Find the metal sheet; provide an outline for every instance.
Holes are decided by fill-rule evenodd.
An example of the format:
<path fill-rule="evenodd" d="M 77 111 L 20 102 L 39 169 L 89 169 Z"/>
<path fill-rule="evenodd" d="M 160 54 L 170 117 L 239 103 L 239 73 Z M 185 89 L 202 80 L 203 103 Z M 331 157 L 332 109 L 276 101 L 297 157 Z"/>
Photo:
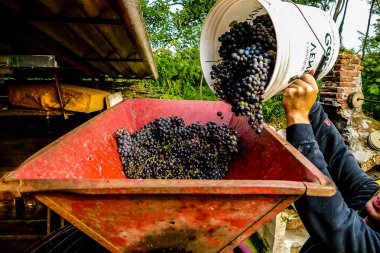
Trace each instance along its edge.
<path fill-rule="evenodd" d="M 8 175 L 3 186 L 5 196 L 12 196 L 26 192 L 34 192 L 38 199 L 113 252 L 149 252 L 149 250 L 173 247 L 185 248 L 194 252 L 227 252 L 304 194 L 315 196 L 330 196 L 335 193 L 335 185 L 294 148 L 268 126 L 257 136 L 248 125 L 245 118 L 237 118 L 232 115 L 230 106 L 222 102 L 191 101 L 139 100 L 125 100 L 95 117 L 49 145 L 24 162 L 19 168 Z M 227 124 L 237 130 L 241 135 L 239 156 L 231 166 L 226 180 L 147 180 L 125 179 L 114 135 L 116 130 L 123 127 L 130 131 L 139 130 L 141 126 L 160 116 L 181 116 L 187 124 L 198 122 L 203 123 L 210 121 Z M 223 119 L 217 116 L 218 111 L 222 111 Z"/>
<path fill-rule="evenodd" d="M 222 195 L 177 195 L 173 196 L 163 195 L 132 195 L 98 196 L 59 194 L 51 195 L 37 195 L 38 199 L 112 252 L 152 252 L 170 248 L 179 249 L 184 249 L 188 252 L 200 253 L 209 252 L 228 252 L 276 215 L 275 209 L 284 209 L 295 200 L 296 196 L 290 197 L 278 195 Z"/>

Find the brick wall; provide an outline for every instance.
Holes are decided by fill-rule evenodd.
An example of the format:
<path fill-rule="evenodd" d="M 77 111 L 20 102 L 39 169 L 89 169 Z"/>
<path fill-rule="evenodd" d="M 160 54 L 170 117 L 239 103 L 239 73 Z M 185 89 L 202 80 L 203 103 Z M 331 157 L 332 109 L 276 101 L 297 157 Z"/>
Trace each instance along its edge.
<path fill-rule="evenodd" d="M 322 80 L 322 85 L 320 91 L 320 102 L 329 116 L 340 132 L 348 145 L 349 149 L 363 169 L 365 171 L 369 170 L 375 166 L 380 164 L 380 152 L 370 148 L 367 141 L 369 134 L 380 129 L 380 123 L 364 115 L 361 107 L 357 108 L 351 108 L 348 103 L 348 97 L 352 92 L 362 92 L 362 85 L 361 72 L 364 68 L 360 65 L 362 56 L 354 54 L 340 54 L 333 68 Z"/>
<path fill-rule="evenodd" d="M 332 70 L 322 79 L 323 83 L 321 87 L 320 102 L 325 105 L 330 105 L 336 107 L 344 108 L 349 108 L 347 101 L 348 96 L 352 93 L 357 91 L 361 91 L 362 86 L 361 77 L 361 72 L 363 68 L 360 64 L 361 60 L 359 55 L 349 54 L 340 54 Z"/>

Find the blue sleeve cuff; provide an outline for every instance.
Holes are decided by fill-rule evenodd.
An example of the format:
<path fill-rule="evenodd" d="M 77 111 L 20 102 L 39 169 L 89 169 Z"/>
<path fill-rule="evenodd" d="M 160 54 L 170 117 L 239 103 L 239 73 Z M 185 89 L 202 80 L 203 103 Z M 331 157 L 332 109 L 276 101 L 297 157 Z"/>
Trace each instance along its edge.
<path fill-rule="evenodd" d="M 295 124 L 288 127 L 287 126 L 286 133 L 286 137 L 288 142 L 294 146 L 296 146 L 308 143 L 316 143 L 316 141 L 313 133 L 312 126 L 309 124 Z"/>

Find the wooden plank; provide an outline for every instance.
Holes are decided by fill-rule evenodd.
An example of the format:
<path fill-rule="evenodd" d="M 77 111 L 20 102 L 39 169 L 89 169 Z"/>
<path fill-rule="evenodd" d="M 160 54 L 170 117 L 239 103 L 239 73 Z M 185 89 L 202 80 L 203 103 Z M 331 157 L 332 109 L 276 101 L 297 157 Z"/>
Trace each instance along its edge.
<path fill-rule="evenodd" d="M 111 106 L 112 107 L 117 104 L 123 101 L 123 97 L 121 92 L 118 92 L 111 94 L 105 97 L 106 105 L 108 110 Z"/>

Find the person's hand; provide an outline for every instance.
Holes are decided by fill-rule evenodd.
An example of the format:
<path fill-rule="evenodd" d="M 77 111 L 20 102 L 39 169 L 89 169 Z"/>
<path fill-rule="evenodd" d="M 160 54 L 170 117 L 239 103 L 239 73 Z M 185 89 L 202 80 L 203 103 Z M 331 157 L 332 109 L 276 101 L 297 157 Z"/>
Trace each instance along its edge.
<path fill-rule="evenodd" d="M 305 124 L 310 124 L 308 116 L 311 108 L 316 100 L 318 92 L 318 87 L 314 78 L 311 74 L 304 74 L 301 79 L 295 80 L 289 87 L 284 90 L 283 101 L 283 105 L 287 121 L 287 126 L 290 126 L 294 124 L 304 123 Z"/>

